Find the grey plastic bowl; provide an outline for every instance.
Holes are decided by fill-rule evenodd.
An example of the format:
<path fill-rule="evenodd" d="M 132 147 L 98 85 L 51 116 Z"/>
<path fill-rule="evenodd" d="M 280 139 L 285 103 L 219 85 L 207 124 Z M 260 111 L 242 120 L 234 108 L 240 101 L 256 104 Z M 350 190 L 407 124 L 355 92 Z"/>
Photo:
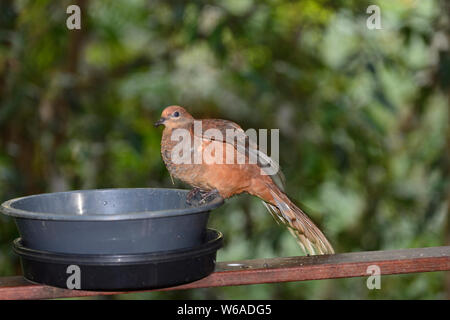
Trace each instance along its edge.
<path fill-rule="evenodd" d="M 106 189 L 63 192 L 34 195 L 10 200 L 3 203 L 0 211 L 14 218 L 24 245 L 31 249 L 63 253 L 86 254 L 104 254 L 145 253 L 181 249 L 201 245 L 205 236 L 209 212 L 223 204 L 223 199 L 218 197 L 203 205 L 191 206 L 186 203 L 187 190 L 171 189 L 131 188 L 129 189 Z"/>

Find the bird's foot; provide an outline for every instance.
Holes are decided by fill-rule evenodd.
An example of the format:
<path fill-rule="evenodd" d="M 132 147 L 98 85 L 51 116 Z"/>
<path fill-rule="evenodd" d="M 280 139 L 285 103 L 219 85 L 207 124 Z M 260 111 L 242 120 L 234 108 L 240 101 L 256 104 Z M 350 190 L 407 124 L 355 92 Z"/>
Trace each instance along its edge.
<path fill-rule="evenodd" d="M 199 188 L 194 187 L 193 189 L 189 191 L 186 197 L 186 201 L 189 205 L 193 205 L 195 204 L 199 205 L 204 204 L 208 202 L 213 199 L 219 195 L 219 192 L 215 189 L 206 191 Z"/>
<path fill-rule="evenodd" d="M 199 204 L 204 204 L 212 200 L 218 196 L 219 196 L 219 194 L 218 190 L 214 189 L 205 193 L 201 193 L 201 199 L 199 202 Z"/>
<path fill-rule="evenodd" d="M 186 202 L 190 205 L 191 205 L 193 201 L 197 196 L 199 194 L 202 192 L 200 188 L 195 187 L 189 191 L 186 197 Z"/>

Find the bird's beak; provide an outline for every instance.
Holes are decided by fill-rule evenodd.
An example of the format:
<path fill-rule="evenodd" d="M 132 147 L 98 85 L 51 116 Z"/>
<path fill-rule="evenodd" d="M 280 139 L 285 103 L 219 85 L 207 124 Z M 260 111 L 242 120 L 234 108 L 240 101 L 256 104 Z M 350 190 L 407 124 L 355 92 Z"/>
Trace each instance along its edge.
<path fill-rule="evenodd" d="M 154 126 L 157 127 L 165 123 L 164 122 L 166 119 L 163 117 L 162 116 L 159 120 L 154 123 Z"/>

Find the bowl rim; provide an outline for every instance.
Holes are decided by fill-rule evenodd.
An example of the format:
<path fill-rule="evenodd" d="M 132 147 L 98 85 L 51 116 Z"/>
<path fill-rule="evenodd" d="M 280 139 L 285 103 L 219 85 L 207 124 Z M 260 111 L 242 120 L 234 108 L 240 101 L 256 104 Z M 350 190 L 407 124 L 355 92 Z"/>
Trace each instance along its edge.
<path fill-rule="evenodd" d="M 134 220 L 154 218 L 161 218 L 203 213 L 208 212 L 220 206 L 224 203 L 224 199 L 219 196 L 206 203 L 199 206 L 195 206 L 186 208 L 151 211 L 140 211 L 116 214 L 71 214 L 67 215 L 54 213 L 39 212 L 35 212 L 13 208 L 13 204 L 24 199 L 61 194 L 79 193 L 96 191 L 101 192 L 127 190 L 163 190 L 176 192 L 189 193 L 188 189 L 166 188 L 107 188 L 103 189 L 92 189 L 76 190 L 38 194 L 20 197 L 8 200 L 2 203 L 0 207 L 0 212 L 8 216 L 16 218 L 61 221 L 84 221 L 88 222 L 97 221 L 103 221 Z"/>
<path fill-rule="evenodd" d="M 209 252 L 216 251 L 222 247 L 223 243 L 223 235 L 220 231 L 211 228 L 207 228 L 205 234 L 205 241 L 195 247 L 179 248 L 170 250 L 150 252 L 138 253 L 102 254 L 87 254 L 54 252 L 46 250 L 40 250 L 29 248 L 23 245 L 23 241 L 21 237 L 16 238 L 13 242 L 13 251 L 21 257 L 33 260 L 56 263 L 77 263 L 87 265 L 118 265 L 156 262 L 163 261 L 169 261 L 178 260 L 184 257 L 195 257 Z"/>

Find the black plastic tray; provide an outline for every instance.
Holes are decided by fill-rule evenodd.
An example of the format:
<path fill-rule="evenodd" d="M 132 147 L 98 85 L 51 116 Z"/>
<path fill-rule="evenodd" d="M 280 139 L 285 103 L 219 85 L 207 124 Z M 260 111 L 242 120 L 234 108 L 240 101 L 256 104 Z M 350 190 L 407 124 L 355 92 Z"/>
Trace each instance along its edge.
<path fill-rule="evenodd" d="M 198 280 L 212 273 L 215 267 L 216 252 L 222 246 L 223 236 L 219 231 L 208 229 L 204 243 L 199 246 L 193 248 L 143 254 L 98 255 L 53 253 L 26 248 L 22 245 L 20 237 L 14 241 L 13 249 L 20 257 L 24 276 L 28 281 L 69 289 L 107 291 L 150 289 L 168 287 Z"/>

